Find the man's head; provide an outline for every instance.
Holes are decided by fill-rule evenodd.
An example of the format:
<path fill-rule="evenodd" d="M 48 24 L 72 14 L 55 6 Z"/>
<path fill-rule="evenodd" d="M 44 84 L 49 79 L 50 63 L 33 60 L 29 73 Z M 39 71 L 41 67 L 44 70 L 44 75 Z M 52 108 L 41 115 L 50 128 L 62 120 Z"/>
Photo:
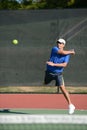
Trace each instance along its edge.
<path fill-rule="evenodd" d="M 61 38 L 57 40 L 57 43 L 64 44 L 65 46 L 66 42 L 64 39 Z"/>
<path fill-rule="evenodd" d="M 59 48 L 64 48 L 64 47 L 66 43 L 67 42 L 63 39 L 61 38 L 57 40 L 57 44 Z"/>

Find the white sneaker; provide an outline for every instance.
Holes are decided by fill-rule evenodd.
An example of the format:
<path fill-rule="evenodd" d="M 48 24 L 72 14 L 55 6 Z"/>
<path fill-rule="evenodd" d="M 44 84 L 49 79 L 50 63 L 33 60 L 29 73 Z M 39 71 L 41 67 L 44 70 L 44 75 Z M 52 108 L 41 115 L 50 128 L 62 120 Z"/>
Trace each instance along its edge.
<path fill-rule="evenodd" d="M 75 106 L 72 104 L 70 104 L 69 107 L 69 114 L 73 114 L 75 110 Z"/>

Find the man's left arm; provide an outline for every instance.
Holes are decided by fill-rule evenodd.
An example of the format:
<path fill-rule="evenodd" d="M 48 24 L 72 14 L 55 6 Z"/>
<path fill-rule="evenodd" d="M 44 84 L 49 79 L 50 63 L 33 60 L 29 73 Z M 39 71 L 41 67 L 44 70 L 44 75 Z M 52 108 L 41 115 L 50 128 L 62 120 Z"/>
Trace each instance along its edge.
<path fill-rule="evenodd" d="M 65 58 L 64 62 L 60 63 L 54 63 L 50 61 L 47 61 L 46 63 L 51 66 L 58 67 L 66 67 L 69 61 L 70 57 L 70 55 L 66 55 Z"/>
<path fill-rule="evenodd" d="M 66 67 L 68 63 L 67 62 L 61 63 L 55 63 L 48 61 L 46 63 L 51 66 L 58 67 Z"/>

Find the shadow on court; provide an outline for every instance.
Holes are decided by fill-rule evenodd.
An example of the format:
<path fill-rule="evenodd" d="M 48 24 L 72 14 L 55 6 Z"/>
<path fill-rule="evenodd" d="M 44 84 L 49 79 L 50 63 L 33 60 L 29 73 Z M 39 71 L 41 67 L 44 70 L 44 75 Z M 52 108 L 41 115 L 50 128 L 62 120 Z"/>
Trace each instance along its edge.
<path fill-rule="evenodd" d="M 11 113 L 16 114 L 27 114 L 29 113 L 20 112 L 12 111 L 9 109 L 2 109 L 1 111 L 0 109 L 0 113 L 6 113 L 4 114 L 8 113 L 6 114 L 13 114 Z"/>

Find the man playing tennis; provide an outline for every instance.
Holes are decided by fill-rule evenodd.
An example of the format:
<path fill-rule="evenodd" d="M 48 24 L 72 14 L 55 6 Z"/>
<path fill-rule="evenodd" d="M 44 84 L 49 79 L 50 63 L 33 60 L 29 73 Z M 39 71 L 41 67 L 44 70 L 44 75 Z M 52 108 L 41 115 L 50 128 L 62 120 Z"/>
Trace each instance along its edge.
<path fill-rule="evenodd" d="M 68 92 L 67 91 L 64 84 L 63 73 L 64 68 L 66 67 L 69 61 L 70 57 L 71 54 L 75 54 L 75 51 L 73 50 L 68 50 L 70 51 L 64 50 L 64 49 L 66 42 L 64 39 L 58 39 L 57 42 L 57 46 L 56 46 L 52 48 L 50 58 L 46 63 L 47 64 L 45 74 L 44 83 L 47 84 L 51 82 L 53 80 L 57 81 L 56 82 L 56 83 L 55 85 L 59 87 L 57 88 L 60 88 L 64 96 L 68 103 L 69 107 L 69 114 L 73 114 L 75 109 L 75 107 L 72 103 Z"/>

